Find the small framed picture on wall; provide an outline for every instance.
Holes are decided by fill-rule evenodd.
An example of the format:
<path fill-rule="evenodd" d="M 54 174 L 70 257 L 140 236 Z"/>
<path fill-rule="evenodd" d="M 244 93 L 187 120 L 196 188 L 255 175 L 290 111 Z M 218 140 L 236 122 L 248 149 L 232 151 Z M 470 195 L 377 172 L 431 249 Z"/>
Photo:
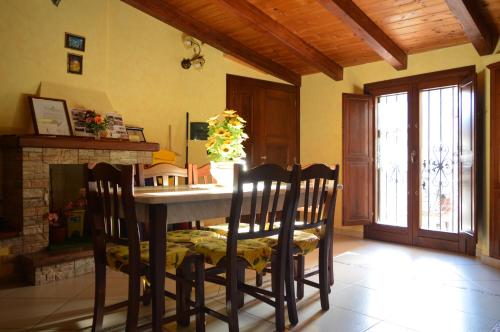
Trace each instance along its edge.
<path fill-rule="evenodd" d="M 84 52 L 85 50 L 85 37 L 76 35 L 69 33 L 65 33 L 65 48 L 73 49 L 76 50 Z"/>
<path fill-rule="evenodd" d="M 83 56 L 78 54 L 68 53 L 67 60 L 67 72 L 69 73 L 82 75 L 83 69 Z"/>

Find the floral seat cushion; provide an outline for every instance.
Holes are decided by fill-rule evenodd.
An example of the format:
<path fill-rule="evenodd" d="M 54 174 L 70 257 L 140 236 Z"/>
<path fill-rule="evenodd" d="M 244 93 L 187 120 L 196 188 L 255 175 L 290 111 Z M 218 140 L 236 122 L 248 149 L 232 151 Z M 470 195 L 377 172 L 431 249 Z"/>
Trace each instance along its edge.
<path fill-rule="evenodd" d="M 128 272 L 129 258 L 129 251 L 128 246 L 121 245 L 117 245 L 106 248 L 106 254 L 107 264 L 113 269 L 124 272 Z M 166 262 L 166 269 L 175 268 L 179 267 L 182 263 L 185 257 L 190 251 L 187 245 L 176 243 L 167 243 Z M 149 265 L 149 242 L 140 242 L 140 259 L 142 265 Z"/>
<path fill-rule="evenodd" d="M 319 238 L 315 235 L 304 231 L 294 231 L 294 237 L 293 241 L 294 245 L 299 251 L 298 253 L 304 255 L 316 249 L 319 242 Z M 264 238 L 258 240 L 264 242 L 271 247 L 275 247 L 278 243 L 278 234 L 273 236 Z"/>
<path fill-rule="evenodd" d="M 316 227 L 312 228 L 299 230 L 301 231 L 316 235 L 318 237 L 323 238 L 325 235 L 325 226 L 324 225 Z M 295 225 L 302 225 L 305 223 L 302 221 L 297 221 L 296 220 Z"/>
<path fill-rule="evenodd" d="M 265 243 L 257 239 L 250 239 L 248 240 L 238 240 L 237 249 L 237 256 L 244 259 L 248 264 L 249 267 L 259 272 L 263 270 L 271 259 L 272 249 Z M 213 265 L 217 265 L 226 255 L 227 243 L 226 239 L 216 239 L 214 240 L 195 244 L 194 249 L 197 253 L 204 255 L 206 262 Z"/>
<path fill-rule="evenodd" d="M 229 224 L 227 223 L 221 223 L 223 224 L 212 225 L 205 227 L 209 230 L 217 233 L 223 236 L 227 236 L 228 232 Z M 246 223 L 240 223 L 238 228 L 238 232 L 240 233 L 244 233 L 249 232 L 250 228 L 250 224 Z M 273 225 L 274 229 L 280 226 L 280 222 L 275 222 Z M 259 231 L 260 227 L 259 225 L 255 224 L 254 229 L 254 231 Z M 269 229 L 269 223 L 266 223 L 266 229 Z"/>
<path fill-rule="evenodd" d="M 196 243 L 209 241 L 213 239 L 221 238 L 222 236 L 215 232 L 207 230 L 176 230 L 172 231 L 167 231 L 167 241 L 177 243 L 185 243 L 196 244 Z"/>
<path fill-rule="evenodd" d="M 221 223 L 223 224 L 212 225 L 205 227 L 209 230 L 223 236 L 227 236 L 229 224 L 227 223 Z M 318 237 L 322 238 L 325 234 L 325 230 L 324 225 L 320 227 L 314 227 L 314 228 L 299 230 L 301 231 L 316 235 Z M 239 233 L 248 232 L 250 228 L 250 225 L 245 223 L 239 223 Z M 304 221 L 296 221 L 294 225 L 303 225 Z M 280 227 L 280 222 L 275 222 L 273 227 Z M 260 225 L 255 225 L 255 231 L 258 231 Z M 266 224 L 267 227 L 270 224 Z M 265 228 L 268 229 L 268 227 Z"/>

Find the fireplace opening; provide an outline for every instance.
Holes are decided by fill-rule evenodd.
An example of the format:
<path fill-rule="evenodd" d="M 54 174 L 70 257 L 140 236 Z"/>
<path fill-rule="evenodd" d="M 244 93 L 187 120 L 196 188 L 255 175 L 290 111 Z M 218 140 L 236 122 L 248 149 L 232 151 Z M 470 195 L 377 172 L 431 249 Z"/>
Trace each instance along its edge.
<path fill-rule="evenodd" d="M 55 164 L 49 166 L 50 181 L 49 200 L 49 212 L 47 216 L 49 227 L 49 250 L 53 251 L 70 249 L 75 248 L 90 248 L 92 243 L 90 231 L 88 224 L 85 220 L 86 205 L 84 183 L 84 165 L 78 164 Z"/>

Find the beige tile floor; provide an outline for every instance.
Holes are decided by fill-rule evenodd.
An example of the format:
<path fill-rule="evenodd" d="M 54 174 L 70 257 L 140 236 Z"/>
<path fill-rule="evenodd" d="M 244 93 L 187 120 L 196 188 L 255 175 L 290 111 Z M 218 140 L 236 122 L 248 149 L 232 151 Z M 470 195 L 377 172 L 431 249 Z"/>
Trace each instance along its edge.
<path fill-rule="evenodd" d="M 331 309 L 325 313 L 321 311 L 318 291 L 306 286 L 306 295 L 298 304 L 300 322 L 297 326 L 288 328 L 293 331 L 360 331 L 381 332 L 416 331 L 491 331 L 500 332 L 500 270 L 482 264 L 476 259 L 453 254 L 385 243 L 337 236 L 335 240 L 335 283 L 330 298 Z M 63 331 L 90 330 L 93 301 L 93 274 L 78 278 L 57 282 L 47 286 L 31 287 L 0 287 L 0 331 Z M 239 315 L 241 331 L 274 331 L 274 314 L 270 307 L 246 296 L 246 304 Z M 119 273 L 109 272 L 108 279 L 107 304 L 126 299 L 126 278 Z M 224 290 L 214 285 L 206 284 L 207 305 L 218 310 L 224 310 Z M 123 331 L 124 310 L 105 316 L 105 327 L 111 331 Z M 207 320 L 207 331 L 227 331 L 226 324 L 210 317 Z M 175 324 L 165 325 L 165 331 L 192 331 L 194 327 L 178 329 Z M 145 322 L 150 314 L 150 307 L 142 307 L 141 316 Z M 307 263 L 310 267 L 315 264 L 315 255 L 311 254 Z M 167 301 L 167 310 L 172 311 L 174 307 L 173 301 Z"/>

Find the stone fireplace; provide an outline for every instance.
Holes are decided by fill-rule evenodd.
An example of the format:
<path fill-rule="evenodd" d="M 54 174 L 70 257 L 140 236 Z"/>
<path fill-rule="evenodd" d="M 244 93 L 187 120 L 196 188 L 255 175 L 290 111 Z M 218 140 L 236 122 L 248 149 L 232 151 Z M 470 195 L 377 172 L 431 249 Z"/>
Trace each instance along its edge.
<path fill-rule="evenodd" d="M 152 163 L 152 152 L 158 151 L 159 147 L 157 143 L 141 143 L 113 140 L 94 140 L 86 138 L 66 137 L 19 136 L 4 136 L 0 138 L 2 169 L 2 197 L 3 224 L 0 228 L 0 278 L 15 275 L 33 284 L 40 284 L 76 276 L 93 271 L 93 261 L 91 249 L 77 249 L 52 255 L 47 249 L 49 245 L 49 224 L 47 216 L 50 206 L 50 194 L 51 190 L 50 171 L 51 165 L 82 165 L 86 163 L 106 162 L 116 164 Z"/>

